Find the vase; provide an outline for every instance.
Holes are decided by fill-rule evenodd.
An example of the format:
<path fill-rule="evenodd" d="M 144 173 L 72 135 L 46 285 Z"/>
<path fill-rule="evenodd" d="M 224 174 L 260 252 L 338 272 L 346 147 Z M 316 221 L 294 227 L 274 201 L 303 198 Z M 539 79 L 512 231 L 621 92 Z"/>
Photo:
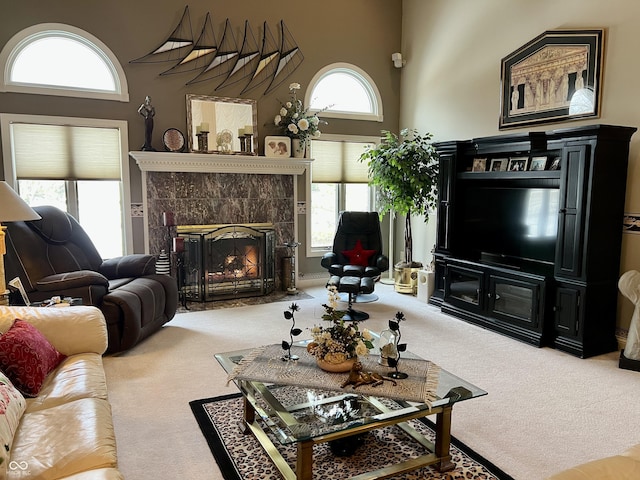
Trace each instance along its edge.
<path fill-rule="evenodd" d="M 170 275 L 170 258 L 163 248 L 156 261 L 156 274 Z"/>
<path fill-rule="evenodd" d="M 350 371 L 358 357 L 354 357 L 340 363 L 330 363 L 318 358 L 316 358 L 317 365 L 323 370 L 327 372 L 336 373 L 341 373 Z"/>
<path fill-rule="evenodd" d="M 302 140 L 301 139 L 293 138 L 292 141 L 292 148 L 291 146 L 292 153 L 294 158 L 304 158 L 305 154 L 305 148 L 306 144 L 302 142 Z"/>

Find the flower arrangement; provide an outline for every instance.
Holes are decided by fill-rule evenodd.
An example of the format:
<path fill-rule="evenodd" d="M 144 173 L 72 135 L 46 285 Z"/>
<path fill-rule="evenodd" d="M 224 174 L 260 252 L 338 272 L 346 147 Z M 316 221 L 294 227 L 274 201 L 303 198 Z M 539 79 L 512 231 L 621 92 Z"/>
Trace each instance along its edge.
<path fill-rule="evenodd" d="M 325 321 L 330 322 L 330 326 L 325 327 L 316 325 L 311 329 L 313 340 L 307 347 L 308 352 L 317 358 L 331 364 L 339 364 L 356 357 L 367 355 L 370 349 L 374 348 L 371 334 L 367 329 L 359 330 L 357 322 L 343 320 L 346 312 L 337 310 L 337 304 L 339 297 L 336 286 L 328 286 L 328 303 L 323 305 L 325 312 L 321 318 Z"/>
<path fill-rule="evenodd" d="M 289 86 L 291 100 L 283 103 L 279 112 L 274 119 L 274 124 L 282 128 L 285 135 L 295 139 L 300 139 L 303 145 L 311 137 L 318 137 L 322 134 L 319 128 L 320 123 L 326 123 L 319 118 L 316 114 L 308 114 L 308 108 L 304 107 L 302 100 L 297 98 L 297 92 L 301 87 L 299 83 L 291 83 Z"/>

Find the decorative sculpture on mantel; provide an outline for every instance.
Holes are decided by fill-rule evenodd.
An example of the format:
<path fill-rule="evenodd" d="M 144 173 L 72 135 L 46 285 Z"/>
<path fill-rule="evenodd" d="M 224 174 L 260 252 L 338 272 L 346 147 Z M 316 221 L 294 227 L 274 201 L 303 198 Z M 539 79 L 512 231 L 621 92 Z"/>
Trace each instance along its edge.
<path fill-rule="evenodd" d="M 152 135 L 154 124 L 155 109 L 151 103 L 151 96 L 146 96 L 143 104 L 138 108 L 138 113 L 144 117 L 145 121 L 145 142 L 142 147 L 142 151 L 156 151 L 151 145 Z"/>

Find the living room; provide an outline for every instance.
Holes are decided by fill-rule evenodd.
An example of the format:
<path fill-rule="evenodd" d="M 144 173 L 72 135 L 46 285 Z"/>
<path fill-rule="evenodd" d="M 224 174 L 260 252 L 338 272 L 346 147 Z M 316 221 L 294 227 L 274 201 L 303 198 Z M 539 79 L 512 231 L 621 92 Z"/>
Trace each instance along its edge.
<path fill-rule="evenodd" d="M 605 5 L 597 0 L 360 0 L 336 3 L 334 0 L 315 6 L 250 0 L 235 3 L 197 0 L 189 4 L 193 32 L 197 32 L 208 11 L 219 26 L 228 18 L 239 42 L 246 19 L 258 30 L 264 21 L 274 28 L 283 19 L 304 55 L 302 65 L 277 88 L 265 95 L 262 88 L 242 94 L 240 84 L 217 91 L 205 84 L 186 85 L 185 75 L 158 75 L 167 67 L 153 63 L 130 63 L 161 43 L 179 20 L 186 4 L 167 1 L 64 2 L 63 5 L 14 4 L 0 19 L 0 45 L 4 46 L 17 33 L 38 23 L 62 23 L 80 28 L 99 39 L 113 52 L 126 74 L 128 84 L 128 102 L 0 92 L 0 113 L 105 119 L 127 122 L 129 151 L 140 150 L 145 138 L 145 126 L 137 108 L 150 95 L 156 110 L 152 145 L 162 151 L 161 133 L 170 128 L 186 131 L 185 94 L 216 95 L 257 100 L 258 147 L 262 153 L 264 136 L 280 134 L 273 124 L 273 117 L 288 94 L 288 82 L 300 82 L 303 93 L 316 72 L 330 63 L 347 62 L 364 70 L 375 81 L 384 105 L 384 117 L 381 122 L 329 119 L 322 133 L 339 135 L 379 136 L 382 129 L 396 132 L 405 127 L 432 132 L 436 141 L 468 139 L 514 132 L 543 131 L 597 123 L 637 127 L 636 111 L 632 108 L 637 65 L 625 57 L 637 42 L 640 7 L 633 0 L 616 0 Z M 504 131 L 497 127 L 500 112 L 500 60 L 547 30 L 605 28 L 600 115 L 598 118 L 523 127 Z M 120 433 L 125 439 L 118 448 L 139 448 L 139 454 L 125 459 L 123 471 L 131 478 L 144 478 L 141 472 L 156 472 L 146 478 L 160 478 L 163 464 L 179 462 L 182 477 L 202 478 L 201 458 L 197 457 L 207 448 L 201 438 L 191 458 L 172 459 L 173 432 L 181 432 L 188 428 L 182 424 L 158 422 L 169 430 L 155 429 L 150 422 L 146 433 L 156 438 L 166 436 L 154 448 L 139 445 L 145 435 L 119 432 L 127 423 L 125 391 L 134 397 L 136 386 L 154 391 L 145 393 L 145 397 L 161 396 L 167 386 L 146 383 L 143 362 L 132 370 L 107 370 L 110 389 L 114 388 L 116 434 Z M 582 461 L 623 451 L 640 440 L 636 431 L 626 429 L 614 445 L 595 445 L 596 456 L 554 453 L 540 478 Z M 304 291 L 307 287 L 304 278 L 325 279 L 319 256 L 308 255 L 305 246 L 305 214 L 298 215 L 298 239 L 304 244 L 298 251 L 298 274 Z M 121 363 L 135 361 L 151 348 L 161 350 L 186 341 L 191 327 L 178 327 L 178 338 L 163 334 L 154 345 L 140 344 L 137 350 L 122 356 L 104 357 L 108 368 Z M 436 233 L 433 218 L 426 224 L 414 218 L 414 258 L 428 264 Z M 633 187 L 640 155 L 640 142 L 636 134 L 631 138 L 625 213 L 634 214 L 640 207 L 640 195 Z M 620 273 L 637 268 L 640 251 L 636 234 L 622 235 Z M 230 326 L 211 335 L 222 334 L 216 346 L 230 350 L 254 346 L 260 340 L 247 332 L 241 340 L 231 335 Z M 619 295 L 616 322 L 618 339 L 623 343 L 633 313 L 633 304 Z M 129 162 L 128 176 L 132 204 L 143 205 L 142 173 L 134 161 Z M 130 252 L 143 253 L 146 249 L 142 215 L 133 216 Z M 184 408 L 189 400 L 227 393 L 211 391 L 206 377 L 198 380 L 203 385 L 176 398 Z M 502 452 L 512 458 L 504 463 L 502 459 L 482 453 L 510 474 L 509 466 L 528 456 L 522 452 Z M 408 301 L 404 296 L 384 295 L 392 312 Z M 619 391 L 620 396 L 633 393 L 634 377 L 625 377 L 629 383 Z M 392 53 L 401 52 L 405 62 L 401 69 L 393 66 Z M 191 374 L 184 363 L 171 377 L 189 377 Z M 549 379 L 547 398 L 551 397 L 559 379 Z M 169 406 L 157 413 L 167 418 L 174 414 Z M 479 418 L 477 424 L 466 423 L 465 428 L 484 429 Z M 493 346 L 517 341 L 498 337 Z M 616 405 L 609 405 L 608 416 L 617 417 Z M 416 303 L 412 311 L 421 316 L 423 305 Z M 216 373 L 218 386 L 225 383 L 221 371 Z M 383 323 L 388 313 L 386 306 L 379 311 Z M 486 363 L 495 368 L 501 354 Z M 215 462 L 206 458 L 206 467 L 215 470 Z M 193 437 L 199 434 L 194 425 L 188 425 Z M 578 436 L 580 424 L 568 426 Z M 552 357 L 564 358 L 567 354 L 551 352 Z M 313 313 L 300 317 L 312 323 Z M 501 395 L 485 386 L 491 397 Z M 127 379 L 118 376 L 127 371 L 133 376 Z M 3 167 L 7 160 L 6 148 L 2 152 Z M 252 328 L 259 329 L 260 323 L 252 319 Z M 616 362 L 610 356 L 597 362 Z M 309 281 L 309 293 L 313 294 L 314 282 Z M 283 308 L 275 307 L 265 312 L 277 312 Z M 580 368 L 580 363 L 572 363 L 571 368 Z M 190 454 L 179 447 L 181 456 Z M 280 341 L 280 332 L 271 332 Z"/>

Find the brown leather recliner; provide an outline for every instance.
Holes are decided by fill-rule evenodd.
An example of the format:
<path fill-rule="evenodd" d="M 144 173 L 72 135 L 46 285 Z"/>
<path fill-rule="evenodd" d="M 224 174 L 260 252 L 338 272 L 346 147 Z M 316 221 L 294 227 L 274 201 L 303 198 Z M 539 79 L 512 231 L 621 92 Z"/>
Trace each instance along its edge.
<path fill-rule="evenodd" d="M 132 254 L 103 261 L 89 237 L 76 220 L 69 214 L 51 206 L 42 206 L 33 208 L 42 218 L 36 221 L 7 223 L 5 267 L 7 280 L 19 277 L 31 302 L 46 300 L 54 296 L 82 298 L 83 304 L 97 306 L 106 318 L 109 340 L 108 353 L 127 350 L 159 329 L 175 315 L 178 303 L 177 280 L 167 275 L 155 274 L 155 255 Z"/>

